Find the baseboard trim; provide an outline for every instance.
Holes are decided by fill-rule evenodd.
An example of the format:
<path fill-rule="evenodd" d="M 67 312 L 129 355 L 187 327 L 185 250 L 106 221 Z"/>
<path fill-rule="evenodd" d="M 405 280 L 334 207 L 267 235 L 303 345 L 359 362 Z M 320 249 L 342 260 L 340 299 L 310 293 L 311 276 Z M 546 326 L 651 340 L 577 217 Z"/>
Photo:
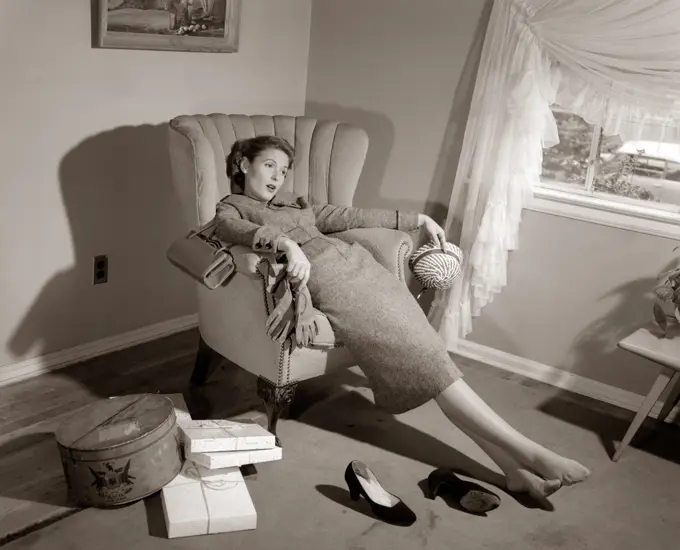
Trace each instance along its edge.
<path fill-rule="evenodd" d="M 454 353 L 515 374 L 623 408 L 635 412 L 640 408 L 645 396 L 634 393 L 547 365 L 525 358 L 513 355 L 496 349 L 473 342 L 463 340 L 458 343 Z M 665 422 L 673 422 L 680 417 L 680 406 L 676 406 L 669 415 Z M 657 418 L 663 404 L 658 401 L 650 413 L 651 417 Z"/>
<path fill-rule="evenodd" d="M 0 367 L 0 387 L 49 372 L 102 355 L 117 351 L 194 328 L 198 325 L 198 314 L 192 314 L 143 327 L 130 331 L 71 348 L 50 353 L 6 365 Z"/>
<path fill-rule="evenodd" d="M 638 410 L 644 400 L 644 396 L 565 371 L 525 358 L 514 355 L 470 341 L 462 340 L 452 351 L 464 357 L 522 376 L 623 408 L 634 412 Z M 185 316 L 154 324 L 71 348 L 4 365 L 0 369 L 0 387 L 55 370 L 96 357 L 195 328 L 198 324 L 198 314 L 191 314 Z M 680 417 L 680 405 L 671 411 L 666 421 L 673 422 Z M 657 402 L 649 415 L 657 418 L 663 403 Z"/>

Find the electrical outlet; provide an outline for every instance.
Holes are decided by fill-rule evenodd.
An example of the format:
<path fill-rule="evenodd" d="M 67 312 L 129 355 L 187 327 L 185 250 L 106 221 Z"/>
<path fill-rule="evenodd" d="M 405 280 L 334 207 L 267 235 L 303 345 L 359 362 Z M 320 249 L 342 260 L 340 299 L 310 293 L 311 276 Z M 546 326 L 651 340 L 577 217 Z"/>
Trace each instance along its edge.
<path fill-rule="evenodd" d="M 99 255 L 94 257 L 93 274 L 93 284 L 96 285 L 108 282 L 108 257 L 105 255 Z"/>

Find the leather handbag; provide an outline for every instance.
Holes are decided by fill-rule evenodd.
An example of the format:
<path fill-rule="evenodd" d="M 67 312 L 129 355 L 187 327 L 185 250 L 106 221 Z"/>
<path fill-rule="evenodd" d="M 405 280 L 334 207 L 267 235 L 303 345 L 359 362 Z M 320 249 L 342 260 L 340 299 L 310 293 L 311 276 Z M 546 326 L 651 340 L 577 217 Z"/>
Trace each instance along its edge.
<path fill-rule="evenodd" d="M 219 220 L 213 220 L 202 228 L 190 231 L 187 235 L 175 240 L 166 251 L 166 256 L 171 263 L 180 270 L 208 288 L 213 290 L 225 283 L 235 271 L 235 266 L 233 258 L 228 249 L 219 240 L 206 236 L 205 233 L 219 223 Z"/>

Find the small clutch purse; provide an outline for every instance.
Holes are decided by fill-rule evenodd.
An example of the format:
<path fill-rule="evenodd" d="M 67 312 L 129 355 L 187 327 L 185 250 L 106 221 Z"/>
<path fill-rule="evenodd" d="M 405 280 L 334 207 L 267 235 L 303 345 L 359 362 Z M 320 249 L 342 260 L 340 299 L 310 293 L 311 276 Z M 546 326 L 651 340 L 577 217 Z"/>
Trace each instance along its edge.
<path fill-rule="evenodd" d="M 198 230 L 192 230 L 185 236 L 174 241 L 166 251 L 166 256 L 172 264 L 198 282 L 213 290 L 225 283 L 235 270 L 233 257 L 220 241 L 205 236 L 204 232 L 216 225 L 219 221 L 215 220 Z"/>

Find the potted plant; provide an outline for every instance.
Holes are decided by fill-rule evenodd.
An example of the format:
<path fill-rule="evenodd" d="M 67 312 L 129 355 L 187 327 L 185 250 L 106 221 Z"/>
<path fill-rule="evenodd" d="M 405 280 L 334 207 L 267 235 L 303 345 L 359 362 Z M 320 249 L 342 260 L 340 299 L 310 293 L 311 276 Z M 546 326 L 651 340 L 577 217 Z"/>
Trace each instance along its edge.
<path fill-rule="evenodd" d="M 665 336 L 667 336 L 668 322 L 669 318 L 680 322 L 680 266 L 669 271 L 665 272 L 660 275 L 658 283 L 654 290 L 654 294 L 657 299 L 654 304 L 653 310 L 655 321 L 662 330 Z M 668 314 L 668 310 L 672 310 L 672 314 Z M 674 251 L 678 248 L 677 246 Z"/>

